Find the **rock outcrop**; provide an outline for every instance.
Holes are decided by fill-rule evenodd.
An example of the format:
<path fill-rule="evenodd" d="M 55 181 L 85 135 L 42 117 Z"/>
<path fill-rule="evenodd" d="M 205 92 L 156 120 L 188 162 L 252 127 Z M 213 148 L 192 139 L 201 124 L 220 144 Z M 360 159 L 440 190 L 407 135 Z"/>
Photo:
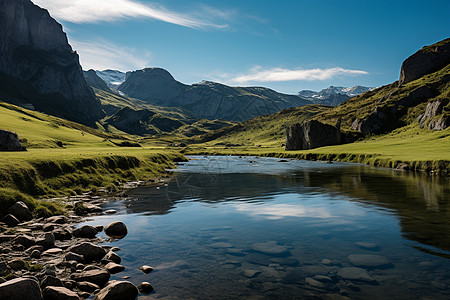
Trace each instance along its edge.
<path fill-rule="evenodd" d="M 0 131 L 0 151 L 26 151 L 26 147 L 22 146 L 20 142 L 17 134 L 9 131 L 1 130 Z"/>
<path fill-rule="evenodd" d="M 16 104 L 20 104 L 17 99 L 25 103 L 31 103 L 37 110 L 75 121 L 90 125 L 104 116 L 100 103 L 84 78 L 77 53 L 70 46 L 61 25 L 50 16 L 47 10 L 40 8 L 28 0 L 0 0 L 0 89 L 3 100 Z"/>
<path fill-rule="evenodd" d="M 424 114 L 419 115 L 418 119 L 419 125 L 423 129 L 425 126 L 427 121 L 431 121 L 428 124 L 428 128 L 431 130 L 443 130 L 450 126 L 450 117 L 446 115 L 441 115 L 446 109 L 449 103 L 449 99 L 445 99 L 443 100 L 436 100 L 431 102 L 427 104 Z M 440 115 L 440 117 L 436 117 Z"/>
<path fill-rule="evenodd" d="M 315 120 L 313 120 L 300 124 L 296 124 L 287 128 L 287 132 L 285 150 L 306 150 L 326 146 L 337 145 L 346 142 L 346 139 L 338 127 L 325 124 Z"/>
<path fill-rule="evenodd" d="M 423 76 L 437 71 L 448 65 L 450 62 L 450 37 L 440 42 L 430 46 L 426 46 L 405 60 L 402 65 L 401 70 L 399 81 L 399 85 L 405 84 L 412 81 L 417 79 Z"/>

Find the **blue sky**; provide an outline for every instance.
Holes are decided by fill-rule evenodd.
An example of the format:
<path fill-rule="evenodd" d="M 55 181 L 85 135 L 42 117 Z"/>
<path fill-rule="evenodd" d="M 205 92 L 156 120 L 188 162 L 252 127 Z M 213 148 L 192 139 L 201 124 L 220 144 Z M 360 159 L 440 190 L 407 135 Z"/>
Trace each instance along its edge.
<path fill-rule="evenodd" d="M 318 90 L 331 86 L 380 86 L 397 80 L 402 61 L 422 47 L 436 42 L 450 36 L 450 1 L 395 1 L 345 1 L 317 0 L 303 1 L 229 0 L 225 1 L 209 0 L 198 1 L 174 0 L 31 0 L 36 4 L 49 10 L 52 16 L 62 24 L 74 49 L 78 51 L 83 69 L 115 69 L 126 71 L 150 67 L 161 67 L 166 69 L 179 81 L 189 84 L 205 80 L 216 81 L 235 86 L 265 86 L 278 91 L 292 94 L 304 89 Z"/>

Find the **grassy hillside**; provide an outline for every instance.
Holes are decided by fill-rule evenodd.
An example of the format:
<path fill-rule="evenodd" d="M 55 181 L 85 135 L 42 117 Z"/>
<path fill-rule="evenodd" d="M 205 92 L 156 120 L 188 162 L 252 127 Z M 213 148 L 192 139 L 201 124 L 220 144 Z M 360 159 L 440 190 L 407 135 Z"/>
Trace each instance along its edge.
<path fill-rule="evenodd" d="M 23 109 L 0 101 L 0 128 L 15 131 L 24 144 L 29 148 L 27 152 L 0 152 L 0 216 L 4 213 L 9 203 L 22 199 L 34 207 L 39 208 L 39 213 L 50 214 L 53 209 L 56 213 L 58 205 L 45 201 L 40 200 L 36 202 L 32 197 L 43 198 L 66 195 L 73 195 L 97 187 L 105 187 L 112 191 L 122 182 L 138 180 L 151 180 L 165 175 L 168 168 L 174 168 L 173 161 L 185 159 L 178 152 L 164 150 L 163 146 L 159 146 L 148 139 L 145 147 L 117 147 L 121 142 L 134 140 L 133 136 L 122 136 L 110 134 L 78 124 L 40 113 Z M 63 142 L 63 147 L 58 146 L 58 142 Z"/>

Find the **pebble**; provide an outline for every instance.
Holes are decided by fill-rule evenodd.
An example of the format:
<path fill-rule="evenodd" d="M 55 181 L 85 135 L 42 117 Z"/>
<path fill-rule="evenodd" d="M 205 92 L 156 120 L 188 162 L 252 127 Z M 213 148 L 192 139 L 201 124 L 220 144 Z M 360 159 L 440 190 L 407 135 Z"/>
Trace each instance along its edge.
<path fill-rule="evenodd" d="M 375 250 L 379 248 L 379 246 L 378 245 L 374 243 L 364 242 L 356 242 L 358 243 L 354 243 L 358 246 L 364 249 L 373 250 Z"/>
<path fill-rule="evenodd" d="M 218 242 L 208 245 L 213 248 L 231 248 L 233 247 L 232 244 L 224 242 Z"/>

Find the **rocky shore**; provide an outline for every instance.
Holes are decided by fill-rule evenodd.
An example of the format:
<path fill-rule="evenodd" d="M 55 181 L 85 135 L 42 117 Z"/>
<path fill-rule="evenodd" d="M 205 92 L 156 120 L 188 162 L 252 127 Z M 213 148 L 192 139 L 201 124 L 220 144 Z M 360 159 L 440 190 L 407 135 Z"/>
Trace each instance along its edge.
<path fill-rule="evenodd" d="M 125 266 L 121 265 L 120 248 L 100 245 L 105 242 L 120 239 L 126 236 L 128 232 L 126 225 L 121 222 L 113 222 L 109 224 L 76 226 L 85 217 L 104 214 L 115 214 L 114 210 L 103 211 L 100 205 L 109 200 L 88 193 L 82 195 L 59 200 L 73 205 L 74 209 L 63 215 L 35 219 L 24 202 L 16 203 L 7 210 L 9 214 L 3 217 L 0 229 L 0 299 L 56 300 L 77 299 L 85 299 L 91 297 L 94 293 L 96 300 L 109 299 L 135 299 L 139 293 L 146 294 L 153 292 L 153 286 L 147 282 L 143 282 L 136 287 L 132 282 L 124 281 L 110 280 L 111 275 L 125 270 Z M 154 270 L 149 266 L 142 266 L 141 271 L 147 274 Z M 135 187 L 142 182 L 127 183 L 126 188 Z M 96 237 L 103 230 L 107 237 Z"/>

